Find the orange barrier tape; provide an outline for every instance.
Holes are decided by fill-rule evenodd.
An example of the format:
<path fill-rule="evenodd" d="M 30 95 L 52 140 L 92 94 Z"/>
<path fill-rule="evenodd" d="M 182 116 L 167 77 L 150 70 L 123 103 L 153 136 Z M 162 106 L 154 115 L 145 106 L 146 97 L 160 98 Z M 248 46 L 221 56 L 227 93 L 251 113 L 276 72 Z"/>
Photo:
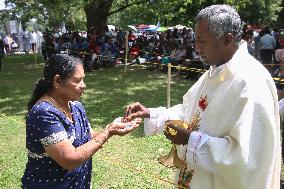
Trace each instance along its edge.
<path fill-rule="evenodd" d="M 180 70 L 192 71 L 200 73 L 204 73 L 206 70 L 207 69 L 202 69 L 186 67 L 176 66 L 170 65 L 170 67 L 175 68 L 179 69 L 178 70 L 182 69 Z M 284 85 L 284 80 L 280 79 L 282 78 L 274 77 L 274 81 L 279 84 Z M 68 49 L 68 51 L 74 52 L 78 52 L 79 54 L 83 54 L 83 55 L 87 54 L 92 55 L 91 53 L 83 51 L 84 52 L 80 51 L 77 51 Z M 156 63 L 146 62 L 142 63 L 143 64 L 148 64 L 164 66 L 168 66 L 168 65 Z M 265 66 L 279 66 L 283 64 L 281 64 L 262 64 Z M 98 55 L 98 57 L 110 57 L 112 56 L 108 56 Z M 122 58 L 118 58 L 115 60 L 125 60 Z M 54 47 L 46 46 L 49 48 L 55 49 Z"/>

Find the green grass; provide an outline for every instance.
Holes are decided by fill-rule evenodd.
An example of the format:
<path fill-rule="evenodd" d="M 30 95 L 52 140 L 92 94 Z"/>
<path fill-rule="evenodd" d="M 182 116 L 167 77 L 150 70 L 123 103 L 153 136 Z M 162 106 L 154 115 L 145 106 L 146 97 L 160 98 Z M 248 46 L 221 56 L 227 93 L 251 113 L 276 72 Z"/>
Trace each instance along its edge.
<path fill-rule="evenodd" d="M 20 188 L 20 181 L 27 161 L 25 145 L 25 131 L 24 118 L 26 111 L 26 106 L 31 94 L 33 84 L 41 75 L 44 64 L 42 60 L 37 59 L 38 64 L 34 64 L 34 55 L 18 55 L 4 58 L 4 64 L 0 73 L 0 181 L 0 188 L 8 189 Z M 103 149 L 93 156 L 93 176 L 92 182 L 93 188 L 129 188 L 134 189 L 143 188 L 171 188 L 174 186 L 165 181 L 173 182 L 173 170 L 165 167 L 158 163 L 157 158 L 162 154 L 166 154 L 170 150 L 171 144 L 161 135 L 148 137 L 144 137 L 143 128 L 141 127 L 134 132 L 122 137 L 114 137 L 110 139 Z M 82 97 L 82 101 L 86 109 L 88 117 L 94 129 L 99 131 L 118 116 L 123 116 L 126 105 L 132 102 L 139 101 L 148 107 L 166 106 L 166 74 L 147 70 L 142 67 L 136 66 L 130 66 L 125 75 L 123 72 L 124 66 L 114 68 L 97 70 L 90 73 L 86 73 L 86 80 L 87 88 Z M 182 97 L 190 87 L 193 84 L 180 78 L 174 78 L 171 88 L 172 96 L 172 106 L 182 102 Z"/>

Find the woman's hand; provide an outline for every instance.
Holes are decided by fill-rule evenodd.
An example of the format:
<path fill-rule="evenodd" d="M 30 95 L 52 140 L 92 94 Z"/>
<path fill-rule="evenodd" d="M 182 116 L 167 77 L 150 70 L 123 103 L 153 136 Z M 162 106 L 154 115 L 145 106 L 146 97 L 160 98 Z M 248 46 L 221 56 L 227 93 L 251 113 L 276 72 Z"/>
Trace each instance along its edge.
<path fill-rule="evenodd" d="M 121 117 L 116 119 L 106 128 L 108 131 L 110 136 L 117 135 L 122 136 L 127 134 L 135 130 L 139 125 L 142 121 L 142 119 L 140 118 L 136 118 L 133 120 L 129 122 L 123 122 L 123 117 L 122 119 Z"/>

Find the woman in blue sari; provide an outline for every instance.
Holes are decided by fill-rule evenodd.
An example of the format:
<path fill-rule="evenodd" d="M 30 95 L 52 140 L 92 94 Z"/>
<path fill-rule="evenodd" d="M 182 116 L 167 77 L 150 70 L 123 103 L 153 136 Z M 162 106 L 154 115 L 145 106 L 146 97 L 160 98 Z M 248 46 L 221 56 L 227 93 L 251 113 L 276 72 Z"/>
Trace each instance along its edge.
<path fill-rule="evenodd" d="M 22 178 L 22 188 L 33 189 L 65 189 L 69 188 L 78 189 L 89 189 L 91 184 L 92 157 L 102 146 L 108 139 L 114 135 L 124 135 L 134 130 L 141 122 L 141 118 L 130 122 L 115 122 L 108 124 L 106 128 L 99 133 L 94 132 L 91 127 L 83 106 L 79 101 L 82 94 L 86 86 L 84 83 L 84 70 L 80 60 L 76 58 L 65 55 L 53 55 L 46 64 L 44 70 L 44 78 L 38 80 L 36 84 L 30 101 L 28 105 L 28 112 L 26 118 L 26 147 L 28 151 L 28 160 L 24 174 Z"/>

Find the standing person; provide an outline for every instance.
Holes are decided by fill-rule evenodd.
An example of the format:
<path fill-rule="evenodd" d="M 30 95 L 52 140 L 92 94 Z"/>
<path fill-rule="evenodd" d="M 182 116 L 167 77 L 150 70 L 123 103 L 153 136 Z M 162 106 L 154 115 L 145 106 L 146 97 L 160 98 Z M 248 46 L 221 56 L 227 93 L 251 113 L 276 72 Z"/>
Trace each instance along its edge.
<path fill-rule="evenodd" d="M 284 75 L 284 47 L 283 49 L 279 49 L 275 50 L 275 62 L 276 60 L 277 64 L 280 64 L 279 69 L 276 70 L 276 73 L 278 77 L 282 77 L 283 79 Z"/>
<path fill-rule="evenodd" d="M 149 135 L 163 132 L 165 121 L 175 119 L 184 121 L 194 126 L 192 131 L 171 125 L 169 127 L 178 131 L 176 135 L 172 136 L 165 132 L 166 137 L 178 146 L 178 155 L 180 159 L 184 159 L 187 164 L 186 168 L 178 171 L 176 177 L 176 181 L 181 188 L 200 189 L 278 189 L 280 184 L 281 150 L 280 142 L 279 109 L 276 88 L 274 82 L 269 73 L 261 64 L 248 53 L 246 42 L 241 41 L 242 31 L 240 18 L 235 9 L 227 5 L 212 5 L 201 10 L 196 17 L 195 34 L 195 46 L 203 61 L 211 67 L 207 70 L 183 97 L 183 103 L 167 109 L 163 107 L 149 109 L 137 102 L 129 105 L 126 111 L 130 118 L 139 117 L 145 118 L 144 123 L 145 134 Z"/>
<path fill-rule="evenodd" d="M 42 52 L 42 47 L 43 39 L 43 35 L 41 31 L 42 30 L 38 30 L 36 34 L 36 42 L 37 52 L 40 53 Z"/>
<path fill-rule="evenodd" d="M 34 89 L 32 97 L 28 105 L 28 112 L 26 118 L 26 145 L 28 152 L 28 160 L 24 174 L 22 178 L 22 188 L 35 189 L 61 189 L 66 188 L 84 189 L 82 188 L 90 189 L 92 165 L 92 161 L 91 157 L 99 150 L 108 139 L 114 135 L 124 135 L 135 129 L 142 120 L 137 119 L 128 123 L 118 122 L 110 123 L 106 128 L 99 133 L 94 132 L 91 127 L 82 104 L 78 101 L 86 86 L 84 83 L 84 70 L 80 60 L 66 55 L 53 55 L 46 64 L 44 70 L 44 78 L 38 80 Z"/>
<path fill-rule="evenodd" d="M 11 39 L 9 35 L 6 35 L 4 39 L 3 38 L 4 43 L 4 46 L 6 55 L 8 55 L 10 52 L 10 47 Z"/>
<path fill-rule="evenodd" d="M 273 57 L 275 48 L 276 48 L 276 41 L 274 37 L 271 34 L 269 27 L 265 27 L 263 31 L 263 35 L 264 34 L 260 39 L 260 50 L 261 62 L 264 64 L 271 64 L 272 62 Z"/>
<path fill-rule="evenodd" d="M 2 59 L 4 56 L 4 42 L 1 36 L 0 37 L 0 71 L 2 68 Z"/>
<path fill-rule="evenodd" d="M 28 30 L 27 32 L 25 28 L 24 27 L 21 35 L 21 39 L 23 50 L 26 54 L 28 54 L 30 50 L 30 42 Z"/>
<path fill-rule="evenodd" d="M 31 46 L 33 53 L 37 52 L 37 45 L 36 47 L 37 41 L 37 33 L 34 31 L 33 30 L 30 34 L 30 40 Z"/>

